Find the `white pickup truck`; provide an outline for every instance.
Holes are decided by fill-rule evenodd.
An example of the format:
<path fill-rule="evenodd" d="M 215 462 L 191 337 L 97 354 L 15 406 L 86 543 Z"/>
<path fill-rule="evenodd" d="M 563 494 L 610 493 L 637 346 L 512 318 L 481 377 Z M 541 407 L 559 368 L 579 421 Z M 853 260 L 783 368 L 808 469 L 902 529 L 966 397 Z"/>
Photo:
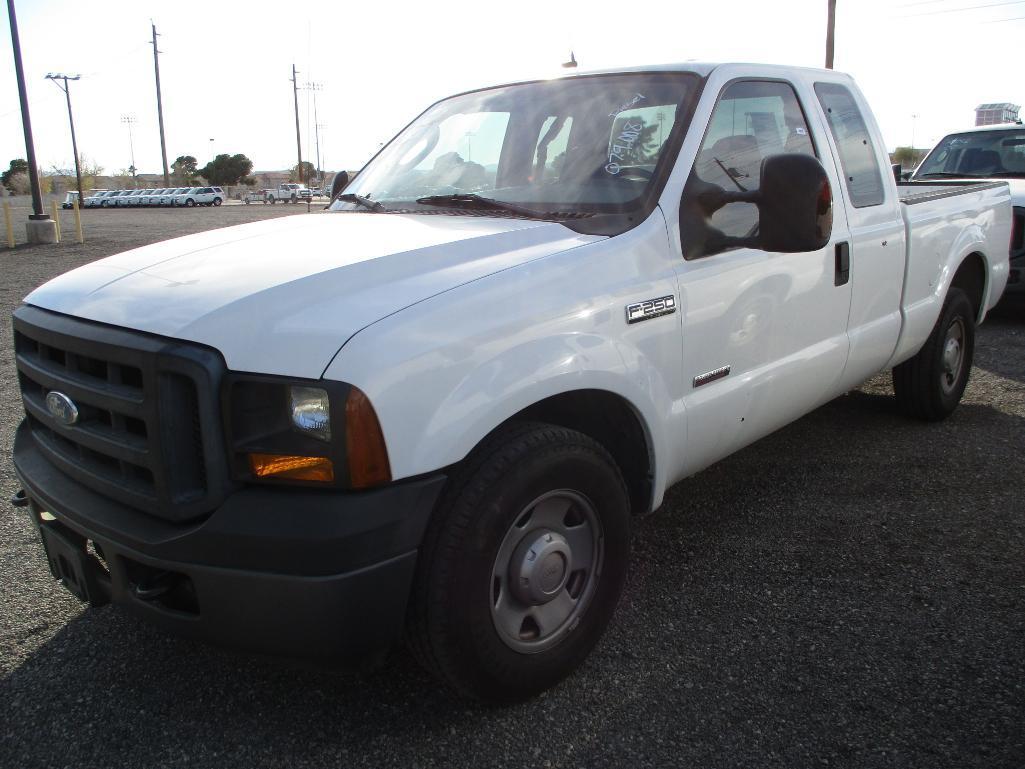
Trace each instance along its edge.
<path fill-rule="evenodd" d="M 1007 282 L 1011 213 L 1006 183 L 897 189 L 875 121 L 851 78 L 836 72 L 773 66 L 687 64 L 583 74 L 472 91 L 436 103 L 391 141 L 319 215 L 276 218 L 154 244 L 85 265 L 36 289 L 14 313 L 16 363 L 27 417 L 17 431 L 13 460 L 23 488 L 15 498 L 38 527 L 54 576 L 91 605 L 115 602 L 173 631 L 250 650 L 317 659 L 364 659 L 404 638 L 427 668 L 461 693 L 496 701 L 520 700 L 556 683 L 588 655 L 613 615 L 627 573 L 632 517 L 659 508 L 668 487 L 889 368 L 902 410 L 935 421 L 955 410 L 970 374 L 975 330 Z M 301 242 L 301 258 L 281 258 Z"/>
<path fill-rule="evenodd" d="M 1019 123 L 977 127 L 945 136 L 929 153 L 913 174 L 911 181 L 937 185 L 958 184 L 967 181 L 990 180 L 1003 180 L 1009 185 L 1013 210 L 1013 229 L 1010 252 L 1010 268 L 1006 294 L 1025 294 L 1025 127 Z"/>
<path fill-rule="evenodd" d="M 263 191 L 263 198 L 264 202 L 273 204 L 277 202 L 290 202 L 294 204 L 312 198 L 311 191 L 303 185 L 296 183 L 282 183 L 276 188 L 270 188 Z"/>

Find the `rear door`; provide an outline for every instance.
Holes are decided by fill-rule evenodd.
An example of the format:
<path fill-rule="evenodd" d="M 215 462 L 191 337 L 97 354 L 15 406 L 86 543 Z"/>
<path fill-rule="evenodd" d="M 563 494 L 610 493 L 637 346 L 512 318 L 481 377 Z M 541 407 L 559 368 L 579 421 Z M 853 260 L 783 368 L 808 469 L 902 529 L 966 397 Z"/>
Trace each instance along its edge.
<path fill-rule="evenodd" d="M 679 268 L 687 439 L 686 473 L 695 471 L 791 421 L 835 394 L 848 354 L 847 324 L 851 295 L 850 282 L 837 280 L 834 246 L 849 238 L 842 205 L 836 200 L 831 240 L 824 249 L 805 253 L 771 253 L 748 247 L 718 248 L 694 241 L 682 220 Z M 801 153 L 819 156 L 835 190 L 839 183 L 837 169 L 819 122 L 809 118 L 809 101 L 814 97 L 803 84 L 779 79 L 741 78 L 722 84 L 681 201 L 681 212 L 702 183 L 733 191 L 757 191 L 762 159 L 777 153 Z M 758 212 L 754 204 L 730 203 L 713 214 L 709 223 L 727 236 L 742 238 L 757 234 Z"/>
<path fill-rule="evenodd" d="M 855 387 L 880 370 L 892 356 L 901 330 L 900 308 L 906 260 L 905 229 L 895 183 L 881 171 L 889 168 L 889 161 L 870 111 L 853 82 L 819 82 L 814 82 L 814 90 L 824 118 L 831 147 L 841 165 L 845 182 L 833 193 L 845 200 L 850 231 L 849 256 L 852 293 L 848 330 L 851 348 L 841 389 Z"/>

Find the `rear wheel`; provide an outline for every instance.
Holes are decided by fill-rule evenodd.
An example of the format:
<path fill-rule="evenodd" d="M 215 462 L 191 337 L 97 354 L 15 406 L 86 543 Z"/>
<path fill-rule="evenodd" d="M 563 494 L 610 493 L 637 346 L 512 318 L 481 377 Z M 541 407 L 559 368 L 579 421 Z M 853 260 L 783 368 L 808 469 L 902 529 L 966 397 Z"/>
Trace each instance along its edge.
<path fill-rule="evenodd" d="M 960 402 L 969 379 L 973 359 L 975 332 L 975 313 L 972 303 L 962 289 L 951 287 L 939 319 L 926 342 L 916 356 L 893 368 L 893 383 L 898 405 L 905 414 L 930 421 L 940 421 L 950 415 Z"/>
<path fill-rule="evenodd" d="M 216 207 L 222 205 L 222 200 L 219 198 L 214 198 L 212 205 Z"/>
<path fill-rule="evenodd" d="M 194 200 L 190 198 L 187 198 L 185 202 L 185 206 L 188 207 L 194 207 L 196 204 Z"/>
<path fill-rule="evenodd" d="M 528 422 L 503 429 L 474 452 L 452 478 L 429 529 L 420 558 L 407 630 L 412 651 L 428 670 L 461 693 L 486 701 L 511 702 L 534 696 L 568 675 L 591 651 L 611 619 L 625 579 L 629 556 L 629 502 L 621 472 L 605 449 L 586 435 L 560 427 Z"/>

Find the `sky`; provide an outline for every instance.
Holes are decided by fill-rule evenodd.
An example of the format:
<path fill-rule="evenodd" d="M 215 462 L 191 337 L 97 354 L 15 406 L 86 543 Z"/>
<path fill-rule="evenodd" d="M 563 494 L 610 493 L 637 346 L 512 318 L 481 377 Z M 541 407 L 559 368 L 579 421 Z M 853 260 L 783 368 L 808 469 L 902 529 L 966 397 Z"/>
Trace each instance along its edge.
<path fill-rule="evenodd" d="M 572 49 L 581 70 L 683 61 L 741 61 L 823 67 L 827 0 L 682 0 L 641 3 L 569 0 L 459 3 L 430 0 L 277 2 L 220 0 L 15 0 L 37 156 L 43 171 L 74 166 L 64 93 L 44 76 L 50 72 L 82 75 L 70 85 L 79 152 L 112 174 L 135 163 L 140 173 L 161 171 L 150 22 L 157 25 L 168 162 L 180 155 L 194 155 L 202 166 L 217 153 L 245 153 L 259 171 L 283 169 L 297 164 L 291 69 L 294 62 L 300 85 L 317 84 L 319 90 L 302 89 L 299 104 L 304 160 L 316 157 L 315 123 L 320 123 L 320 152 L 323 168 L 356 170 L 409 121 L 439 98 L 476 87 L 557 75 Z M 837 0 L 835 69 L 852 73 L 872 106 L 889 149 L 912 143 L 927 148 L 947 133 L 973 125 L 975 106 L 987 102 L 1025 103 L 1025 82 L 1017 68 L 1025 24 L 1025 0 Z M 26 155 L 8 26 L 0 26 L 0 166 Z"/>

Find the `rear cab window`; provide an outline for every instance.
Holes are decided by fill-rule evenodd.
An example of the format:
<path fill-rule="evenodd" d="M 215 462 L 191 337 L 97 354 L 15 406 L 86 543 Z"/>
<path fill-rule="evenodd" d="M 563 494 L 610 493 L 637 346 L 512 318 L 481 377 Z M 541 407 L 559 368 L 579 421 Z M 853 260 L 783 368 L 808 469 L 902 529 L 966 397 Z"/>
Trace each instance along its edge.
<path fill-rule="evenodd" d="M 880 205 L 884 202 L 885 194 L 875 147 L 863 116 L 851 91 L 841 84 L 819 82 L 813 86 L 827 120 L 828 126 L 836 145 L 851 203 L 856 208 Z"/>

